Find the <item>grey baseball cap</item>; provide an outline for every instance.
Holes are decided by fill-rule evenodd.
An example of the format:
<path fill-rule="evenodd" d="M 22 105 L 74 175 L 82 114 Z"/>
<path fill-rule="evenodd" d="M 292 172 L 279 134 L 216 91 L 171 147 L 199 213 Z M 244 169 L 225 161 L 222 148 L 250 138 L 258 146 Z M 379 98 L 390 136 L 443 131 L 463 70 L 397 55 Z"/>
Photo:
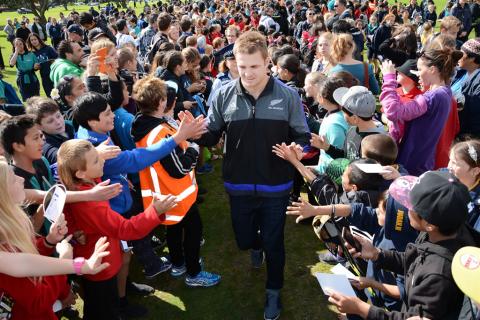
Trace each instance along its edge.
<path fill-rule="evenodd" d="M 341 87 L 335 90 L 333 94 L 334 100 L 343 108 L 355 115 L 366 118 L 372 117 L 376 109 L 375 97 L 370 90 L 363 86 L 354 86 L 350 88 L 345 87 Z"/>

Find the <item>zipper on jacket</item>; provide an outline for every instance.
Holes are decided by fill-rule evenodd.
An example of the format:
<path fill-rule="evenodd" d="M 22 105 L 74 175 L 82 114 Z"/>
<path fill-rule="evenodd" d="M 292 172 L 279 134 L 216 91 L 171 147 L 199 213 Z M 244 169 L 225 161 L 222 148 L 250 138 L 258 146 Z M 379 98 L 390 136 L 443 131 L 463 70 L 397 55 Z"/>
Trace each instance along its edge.
<path fill-rule="evenodd" d="M 253 131 L 255 135 L 255 133 L 255 115 L 255 104 L 253 104 L 252 107 L 253 125 Z M 256 197 L 257 193 L 257 185 L 258 184 L 254 183 L 254 194 Z M 256 139 L 254 139 L 254 149 L 256 153 Z M 255 176 L 256 174 L 256 170 L 255 171 Z M 256 165 L 255 168 L 256 169 Z"/>

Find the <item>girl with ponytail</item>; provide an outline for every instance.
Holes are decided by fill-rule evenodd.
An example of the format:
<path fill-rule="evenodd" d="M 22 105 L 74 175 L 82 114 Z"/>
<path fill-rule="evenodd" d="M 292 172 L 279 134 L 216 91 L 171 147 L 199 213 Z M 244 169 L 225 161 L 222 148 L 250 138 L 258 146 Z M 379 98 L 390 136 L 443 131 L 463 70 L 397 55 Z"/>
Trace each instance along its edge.
<path fill-rule="evenodd" d="M 384 82 L 380 99 L 386 117 L 394 123 L 405 122 L 405 129 L 399 143 L 399 154 L 397 160 L 402 165 L 413 175 L 419 175 L 426 171 L 434 169 L 435 163 L 436 148 L 450 113 L 452 100 L 452 92 L 450 86 L 450 81 L 457 63 L 462 56 L 462 52 L 450 48 L 436 49 L 431 48 L 423 52 L 417 62 L 419 82 L 425 92 L 415 97 L 415 99 L 407 102 L 402 102 L 396 90 L 397 86 L 395 67 L 391 61 L 385 61 L 382 66 L 382 70 Z"/>

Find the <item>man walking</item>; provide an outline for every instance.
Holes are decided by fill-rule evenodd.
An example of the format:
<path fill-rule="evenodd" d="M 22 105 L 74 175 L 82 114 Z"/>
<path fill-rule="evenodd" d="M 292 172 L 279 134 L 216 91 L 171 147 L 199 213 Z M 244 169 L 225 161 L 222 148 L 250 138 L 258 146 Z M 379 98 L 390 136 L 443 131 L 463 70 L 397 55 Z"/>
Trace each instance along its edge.
<path fill-rule="evenodd" d="M 302 144 L 306 144 L 310 138 L 299 96 L 295 91 L 287 87 L 279 81 L 267 75 L 268 61 L 267 43 L 265 37 L 257 32 L 251 31 L 243 34 L 235 42 L 234 53 L 240 77 L 222 86 L 214 99 L 208 116 L 209 120 L 208 132 L 199 139 L 199 143 L 210 146 L 216 144 L 224 131 L 226 135 L 226 154 L 223 165 L 224 184 L 230 200 L 232 222 L 237 244 L 241 250 L 251 250 L 252 266 L 259 268 L 265 256 L 267 269 L 265 319 L 278 319 L 281 310 L 280 290 L 283 286 L 283 279 L 285 260 L 284 235 L 285 214 L 291 188 L 293 184 L 293 167 L 272 153 L 272 147 L 276 144 L 284 142 Z"/>

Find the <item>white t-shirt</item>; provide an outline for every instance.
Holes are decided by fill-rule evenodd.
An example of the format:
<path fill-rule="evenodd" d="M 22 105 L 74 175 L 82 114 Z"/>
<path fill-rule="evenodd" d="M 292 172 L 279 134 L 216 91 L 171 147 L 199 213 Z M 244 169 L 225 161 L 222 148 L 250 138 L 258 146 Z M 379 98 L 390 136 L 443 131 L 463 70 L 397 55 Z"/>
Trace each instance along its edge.
<path fill-rule="evenodd" d="M 117 40 L 117 47 L 121 47 L 124 44 L 130 42 L 134 44 L 135 44 L 135 40 L 131 35 L 120 33 L 119 32 L 116 36 Z"/>

